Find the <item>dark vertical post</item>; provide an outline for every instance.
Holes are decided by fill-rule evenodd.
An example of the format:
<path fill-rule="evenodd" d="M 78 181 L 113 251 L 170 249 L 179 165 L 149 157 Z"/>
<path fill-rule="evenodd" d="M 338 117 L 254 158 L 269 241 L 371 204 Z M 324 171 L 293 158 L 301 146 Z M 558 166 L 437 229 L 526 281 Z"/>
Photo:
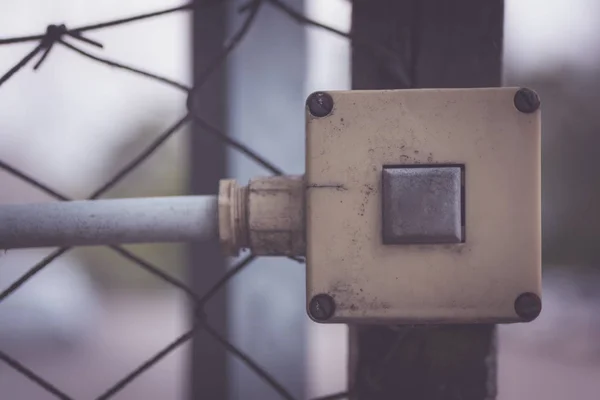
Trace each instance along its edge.
<path fill-rule="evenodd" d="M 192 343 L 192 354 L 189 399 L 228 399 L 226 354 L 225 350 L 200 330 L 195 336 Z M 218 194 L 218 181 L 225 175 L 226 161 L 225 145 L 213 136 L 205 134 L 193 124 L 189 147 L 190 167 L 189 185 L 191 194 Z M 198 7 L 193 14 L 193 69 L 195 79 L 221 51 L 226 38 L 227 2 L 207 7 L 201 7 L 203 0 L 194 0 Z M 225 273 L 225 263 L 216 237 L 213 242 L 192 244 L 189 249 L 189 278 L 196 293 L 204 293 Z M 217 127 L 226 128 L 226 77 L 225 68 L 221 68 L 213 73 L 210 79 L 200 89 L 195 91 L 193 102 L 194 108 L 198 114 Z M 205 311 L 212 326 L 221 332 L 226 333 L 227 323 L 226 288 L 223 288 L 208 304 Z"/>
<path fill-rule="evenodd" d="M 353 52 L 353 89 L 375 89 L 443 87 L 460 87 L 497 86 L 501 83 L 503 20 L 503 0 L 482 1 L 478 0 L 354 0 L 352 29 L 355 36 L 392 48 L 399 56 L 397 61 L 385 60 L 375 56 L 370 50 L 356 45 Z M 356 392 L 356 399 L 467 400 L 495 399 L 496 395 L 495 327 L 488 325 L 421 327 L 386 327 L 364 326 L 351 328 L 350 359 L 350 382 Z M 403 75 L 408 76 L 410 82 L 403 81 Z"/>

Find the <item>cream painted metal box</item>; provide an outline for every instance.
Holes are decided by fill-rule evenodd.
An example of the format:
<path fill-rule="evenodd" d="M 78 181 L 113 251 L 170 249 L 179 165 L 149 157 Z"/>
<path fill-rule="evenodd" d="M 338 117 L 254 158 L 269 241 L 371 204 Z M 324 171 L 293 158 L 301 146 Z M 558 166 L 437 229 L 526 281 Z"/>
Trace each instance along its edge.
<path fill-rule="evenodd" d="M 540 149 L 541 133 L 540 110 L 518 111 L 516 104 L 519 88 L 492 88 L 488 89 L 439 89 L 375 91 L 342 91 L 319 93 L 325 112 L 315 112 L 306 106 L 306 177 L 307 309 L 312 318 L 321 322 L 408 324 L 435 323 L 500 323 L 526 321 L 536 317 L 541 307 L 541 170 Z M 442 175 L 429 179 L 430 171 L 442 171 Z M 425 179 L 412 181 L 414 170 Z M 436 234 L 436 221 L 446 225 Z"/>

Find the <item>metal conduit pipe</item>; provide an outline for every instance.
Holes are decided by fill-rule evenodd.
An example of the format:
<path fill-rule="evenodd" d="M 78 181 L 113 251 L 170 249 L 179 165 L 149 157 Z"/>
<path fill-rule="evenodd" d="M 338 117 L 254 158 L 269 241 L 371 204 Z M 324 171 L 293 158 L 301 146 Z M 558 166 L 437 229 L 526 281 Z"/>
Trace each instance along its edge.
<path fill-rule="evenodd" d="M 200 241 L 218 236 L 218 209 L 216 196 L 182 196 L 178 197 L 139 198 L 73 201 L 33 204 L 16 204 L 0 205 L 0 249 L 94 245 L 104 245 L 136 243 Z"/>

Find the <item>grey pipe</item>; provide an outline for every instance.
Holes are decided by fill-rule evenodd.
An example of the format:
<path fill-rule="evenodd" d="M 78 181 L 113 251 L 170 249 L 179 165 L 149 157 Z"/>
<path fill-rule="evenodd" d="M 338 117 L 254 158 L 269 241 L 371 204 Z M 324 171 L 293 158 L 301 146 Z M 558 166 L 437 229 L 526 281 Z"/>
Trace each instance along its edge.
<path fill-rule="evenodd" d="M 0 205 L 0 249 L 44 247 L 65 247 L 87 245 L 106 245 L 134 243 L 203 241 L 218 236 L 218 209 L 216 196 L 184 196 L 180 197 L 169 197 L 74 201 L 32 204 L 20 204 Z"/>

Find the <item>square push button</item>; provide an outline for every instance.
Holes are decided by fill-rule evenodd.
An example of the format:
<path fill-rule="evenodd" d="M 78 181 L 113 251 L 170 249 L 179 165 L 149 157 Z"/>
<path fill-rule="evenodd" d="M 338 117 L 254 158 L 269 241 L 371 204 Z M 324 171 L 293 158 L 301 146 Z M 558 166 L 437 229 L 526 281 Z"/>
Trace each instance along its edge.
<path fill-rule="evenodd" d="M 384 167 L 382 172 L 383 244 L 418 244 L 459 243 L 463 241 L 462 166 L 428 166 L 410 165 L 412 166 Z"/>

